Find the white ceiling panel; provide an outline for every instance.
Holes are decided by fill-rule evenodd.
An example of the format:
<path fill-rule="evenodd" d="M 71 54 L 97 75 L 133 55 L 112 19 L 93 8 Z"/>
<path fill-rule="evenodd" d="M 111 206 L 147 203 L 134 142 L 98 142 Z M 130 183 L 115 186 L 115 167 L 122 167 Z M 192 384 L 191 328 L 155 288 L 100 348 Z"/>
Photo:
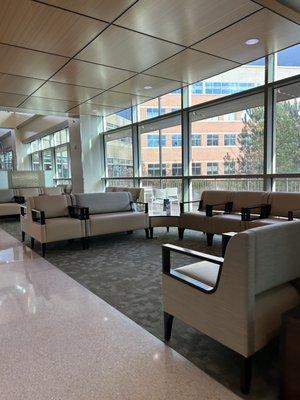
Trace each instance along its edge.
<path fill-rule="evenodd" d="M 61 100 L 51 99 L 40 97 L 32 96 L 26 100 L 21 106 L 21 108 L 26 109 L 34 110 L 38 112 L 38 111 L 42 110 L 43 111 L 52 111 L 64 113 L 65 112 L 69 109 L 77 105 L 79 103 L 75 102 Z"/>
<path fill-rule="evenodd" d="M 119 25 L 174 42 L 188 46 L 204 38 L 261 8 L 262 7 L 249 0 L 173 0 L 138 0 L 140 1 L 115 22 Z"/>
<path fill-rule="evenodd" d="M 264 9 L 242 21 L 233 25 L 226 29 L 197 44 L 193 47 L 201 51 L 205 51 L 218 56 L 224 57 L 242 63 L 246 63 L 252 60 L 263 57 L 265 55 L 285 48 L 294 44 L 296 40 L 300 38 L 300 26 L 268 10 Z M 258 38 L 260 42 L 256 45 L 249 46 L 245 44 L 245 41 L 251 38 Z"/>
<path fill-rule="evenodd" d="M 123 108 L 127 108 L 133 105 L 141 103 L 146 101 L 150 99 L 149 97 L 145 97 L 124 93 L 120 93 L 109 91 L 107 91 L 103 93 L 94 98 L 90 101 L 87 103 L 92 103 L 101 105 L 119 107 Z"/>
<path fill-rule="evenodd" d="M 104 32 L 79 54 L 76 58 L 97 63 L 126 69 L 139 72 L 176 53 L 183 49 L 181 46 L 176 45 L 125 29 L 114 26 L 111 26 Z"/>
<path fill-rule="evenodd" d="M 45 82 L 45 81 L 37 79 L 23 77 L 19 76 L 4 74 L 0 74 L 0 92 L 6 92 L 18 94 L 28 95 L 30 94 Z"/>
<path fill-rule="evenodd" d="M 122 108 L 113 107 L 97 105 L 98 104 L 87 103 L 85 103 L 69 111 L 69 115 L 89 115 L 102 116 L 111 114 L 122 110 Z"/>
<path fill-rule="evenodd" d="M 80 102 L 83 102 L 96 95 L 100 93 L 99 89 L 97 89 L 80 86 L 49 81 L 43 85 L 34 95 L 34 96 L 50 98 L 62 100 L 68 100 Z M 1 79 L 0 84 L 1 86 Z"/>
<path fill-rule="evenodd" d="M 235 63 L 203 53 L 189 49 L 187 49 L 182 52 L 155 66 L 147 70 L 145 73 L 148 74 L 166 78 L 170 78 L 184 82 L 192 83 L 198 80 L 202 80 L 233 68 L 240 65 Z"/>
<path fill-rule="evenodd" d="M 122 70 L 99 65 L 77 60 L 73 60 L 69 63 L 50 80 L 63 83 L 67 83 L 85 86 L 100 89 L 106 89 L 119 83 L 129 78 L 135 74 L 133 73 Z"/>
<path fill-rule="evenodd" d="M 0 107 L 17 107 L 26 97 L 26 96 L 14 94 L 6 93 L 0 93 Z"/>

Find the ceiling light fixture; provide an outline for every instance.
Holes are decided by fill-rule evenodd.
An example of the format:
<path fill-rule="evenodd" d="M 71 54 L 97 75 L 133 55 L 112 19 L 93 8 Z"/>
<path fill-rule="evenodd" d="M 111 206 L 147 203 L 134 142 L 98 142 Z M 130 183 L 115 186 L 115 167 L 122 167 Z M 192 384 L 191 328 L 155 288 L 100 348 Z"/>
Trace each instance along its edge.
<path fill-rule="evenodd" d="M 148 90 L 152 89 L 152 86 L 146 85 L 148 86 L 144 86 L 145 91 L 146 90 Z"/>
<path fill-rule="evenodd" d="M 259 43 L 259 39 L 257 38 L 251 38 L 247 40 L 246 39 L 245 44 L 250 46 L 255 45 Z"/>

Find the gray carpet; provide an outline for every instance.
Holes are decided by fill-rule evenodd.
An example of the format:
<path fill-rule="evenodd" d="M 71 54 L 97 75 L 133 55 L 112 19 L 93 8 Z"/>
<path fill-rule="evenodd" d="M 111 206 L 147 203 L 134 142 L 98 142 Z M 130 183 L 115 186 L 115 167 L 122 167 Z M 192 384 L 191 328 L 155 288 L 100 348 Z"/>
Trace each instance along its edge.
<path fill-rule="evenodd" d="M 156 228 L 154 232 L 154 240 L 146 240 L 144 231 L 136 231 L 133 235 L 123 234 L 108 235 L 91 239 L 90 250 L 82 251 L 80 241 L 55 243 L 48 246 L 46 258 L 53 264 L 157 337 L 163 340 L 163 325 L 161 297 L 161 245 L 165 243 L 171 243 L 221 256 L 221 239 L 217 235 L 213 248 L 207 248 L 204 234 L 186 230 L 185 239 L 179 243 L 177 236 L 177 229 L 171 228 L 168 234 L 165 228 Z M 239 374 L 240 360 L 239 356 L 227 348 L 179 321 L 175 319 L 172 338 L 169 345 L 204 371 L 234 392 L 240 395 L 239 388 Z M 278 341 L 276 340 L 266 348 L 256 354 L 254 360 L 254 373 L 252 391 L 250 395 L 244 397 L 250 399 L 278 399 L 279 364 L 278 359 Z M 18 221 L 0 221 L 0 227 L 20 240 L 20 229 Z M 174 265 L 184 265 L 188 260 L 177 256 Z M 40 253 L 40 248 L 38 244 L 35 249 Z"/>

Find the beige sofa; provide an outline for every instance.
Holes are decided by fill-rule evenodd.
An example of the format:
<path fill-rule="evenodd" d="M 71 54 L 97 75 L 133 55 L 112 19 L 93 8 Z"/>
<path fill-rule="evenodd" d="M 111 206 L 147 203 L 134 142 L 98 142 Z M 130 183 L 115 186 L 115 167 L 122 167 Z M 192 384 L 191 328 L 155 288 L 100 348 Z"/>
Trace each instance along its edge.
<path fill-rule="evenodd" d="M 31 247 L 34 248 L 35 240 L 42 244 L 42 255 L 45 256 L 46 248 L 46 244 L 52 242 L 75 239 L 80 238 L 84 249 L 86 248 L 86 228 L 84 219 L 84 215 L 76 212 L 76 208 L 72 207 L 70 196 L 54 195 L 41 195 L 43 196 L 30 197 L 27 199 L 26 206 L 22 206 L 21 215 L 21 223 L 22 241 L 25 241 L 25 233 L 31 237 Z"/>
<path fill-rule="evenodd" d="M 88 214 L 86 220 L 86 231 L 88 237 L 111 233 L 124 232 L 132 233 L 134 230 L 141 229 L 145 229 L 146 237 L 149 238 L 149 228 L 148 207 L 146 203 L 134 202 L 129 192 L 108 192 L 104 193 L 72 194 L 72 204 L 80 208 L 85 208 Z M 137 211 L 137 207 L 141 205 L 145 207 L 143 211 Z"/>
<path fill-rule="evenodd" d="M 221 191 L 209 190 L 203 192 L 200 201 L 194 201 L 198 206 L 198 211 L 191 212 L 185 210 L 187 204 L 192 202 L 187 202 L 181 203 L 181 213 L 179 221 L 179 238 L 182 239 L 184 234 L 184 229 L 191 229 L 201 231 L 206 233 L 208 246 L 212 245 L 214 234 L 220 234 L 231 231 L 240 232 L 250 228 L 272 224 L 279 222 L 284 222 L 300 216 L 300 193 L 289 193 L 257 191 Z"/>
<path fill-rule="evenodd" d="M 236 235 L 229 241 L 224 259 L 171 245 L 163 245 L 163 274 L 162 278 L 163 306 L 165 321 L 165 339 L 170 340 L 173 316 L 181 320 L 240 354 L 243 358 L 242 383 L 241 389 L 245 393 L 249 392 L 251 377 L 251 357 L 279 333 L 282 313 L 300 303 L 300 297 L 295 280 L 300 284 L 300 248 L 299 244 L 300 230 L 300 221 L 295 221 L 271 225 L 247 230 Z M 181 253 L 196 258 L 198 262 L 171 270 L 170 259 L 171 252 Z"/>

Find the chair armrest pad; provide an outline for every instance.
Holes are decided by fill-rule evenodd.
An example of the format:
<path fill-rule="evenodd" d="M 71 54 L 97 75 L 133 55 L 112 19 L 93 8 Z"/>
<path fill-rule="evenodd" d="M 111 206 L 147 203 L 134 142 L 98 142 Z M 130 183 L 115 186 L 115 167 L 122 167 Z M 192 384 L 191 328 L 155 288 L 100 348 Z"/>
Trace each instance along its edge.
<path fill-rule="evenodd" d="M 256 205 L 244 207 L 241 210 L 241 215 L 242 221 L 250 221 L 258 218 L 252 218 L 251 220 L 251 210 L 259 209 L 260 211 L 259 219 L 266 218 L 268 218 L 270 214 L 271 209 L 271 205 L 267 204 L 258 204 L 260 205 Z"/>
<path fill-rule="evenodd" d="M 233 206 L 233 202 L 225 202 L 225 203 L 207 204 L 206 207 L 206 216 L 211 217 L 213 216 L 213 208 L 216 207 L 220 206 L 224 206 L 224 214 L 230 214 L 232 211 Z"/>
<path fill-rule="evenodd" d="M 22 216 L 25 216 L 27 213 L 27 206 L 24 204 L 20 204 L 20 212 Z"/>
<path fill-rule="evenodd" d="M 184 213 L 184 205 L 187 204 L 195 203 L 199 203 L 198 207 L 198 211 L 200 211 L 202 208 L 203 201 L 201 200 L 191 200 L 193 201 L 188 201 L 180 202 L 180 212 L 181 214 Z"/>
<path fill-rule="evenodd" d="M 24 204 L 25 202 L 25 198 L 22 196 L 14 196 L 14 201 L 19 204 Z"/>
<path fill-rule="evenodd" d="M 33 222 L 40 223 L 38 224 L 44 225 L 45 223 L 45 212 L 40 210 L 35 209 L 31 209 L 32 217 Z"/>
<path fill-rule="evenodd" d="M 89 209 L 88 207 L 72 206 L 68 206 L 69 214 L 71 218 L 79 219 L 81 220 L 85 220 L 89 219 Z"/>
<path fill-rule="evenodd" d="M 147 215 L 148 213 L 148 203 L 144 202 L 136 201 L 131 201 L 130 204 L 131 202 L 131 207 L 135 204 L 139 205 L 143 205 L 144 206 L 144 210 Z"/>

